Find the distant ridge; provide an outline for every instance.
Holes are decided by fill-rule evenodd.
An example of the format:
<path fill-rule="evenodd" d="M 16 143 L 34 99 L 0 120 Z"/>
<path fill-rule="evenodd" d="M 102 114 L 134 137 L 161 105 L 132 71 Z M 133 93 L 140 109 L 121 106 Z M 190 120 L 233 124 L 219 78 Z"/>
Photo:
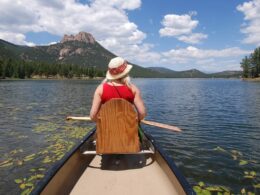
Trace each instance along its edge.
<path fill-rule="evenodd" d="M 243 72 L 241 71 L 223 71 L 221 72 L 209 74 L 211 77 L 216 78 L 224 78 L 237 77 L 241 77 Z"/>
<path fill-rule="evenodd" d="M 237 78 L 241 77 L 242 73 L 242 71 L 224 71 L 216 73 L 207 74 L 196 69 L 194 69 L 183 71 L 175 71 L 167 68 L 159 67 L 149 67 L 150 70 L 153 70 L 161 73 L 165 75 L 165 77 L 170 78 L 233 78 L 231 77 Z"/>
<path fill-rule="evenodd" d="M 60 42 L 55 44 L 44 46 L 35 46 L 33 47 L 17 45 L 0 39 L 0 62 L 10 59 L 18 61 L 20 60 L 24 61 L 40 63 L 45 63 L 54 66 L 58 64 L 65 64 L 78 65 L 84 67 L 93 67 L 99 70 L 104 71 L 107 69 L 107 65 L 110 59 L 116 56 L 116 55 L 106 49 L 96 41 L 94 37 L 89 33 L 85 32 L 81 32 L 75 35 L 65 35 Z M 202 72 L 195 69 L 184 71 L 174 71 L 166 68 L 158 67 L 153 67 L 145 68 L 134 64 L 130 62 L 133 66 L 133 70 L 131 72 L 131 76 L 135 77 L 172 78 L 197 78 L 220 77 L 239 77 L 242 73 L 239 71 L 227 71 L 219 73 L 210 74 L 206 74 Z"/>
<path fill-rule="evenodd" d="M 174 78 L 207 78 L 208 76 L 208 75 L 198 70 L 194 69 L 182 71 L 175 71 L 167 68 L 155 67 L 149 67 L 150 70 L 158 71 L 158 72 L 162 73 L 167 76 L 165 77 Z"/>

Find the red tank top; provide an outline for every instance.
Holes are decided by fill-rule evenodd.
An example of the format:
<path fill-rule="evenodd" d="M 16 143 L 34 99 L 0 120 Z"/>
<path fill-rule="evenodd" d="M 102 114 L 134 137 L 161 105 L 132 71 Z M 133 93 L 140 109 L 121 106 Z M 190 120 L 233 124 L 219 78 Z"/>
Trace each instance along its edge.
<path fill-rule="evenodd" d="M 102 104 L 113 98 L 121 98 L 125 99 L 130 102 L 133 103 L 135 95 L 134 97 L 134 95 L 130 88 L 129 89 L 126 85 L 118 86 L 113 86 L 106 83 L 104 83 L 103 86 L 103 92 L 101 98 Z"/>

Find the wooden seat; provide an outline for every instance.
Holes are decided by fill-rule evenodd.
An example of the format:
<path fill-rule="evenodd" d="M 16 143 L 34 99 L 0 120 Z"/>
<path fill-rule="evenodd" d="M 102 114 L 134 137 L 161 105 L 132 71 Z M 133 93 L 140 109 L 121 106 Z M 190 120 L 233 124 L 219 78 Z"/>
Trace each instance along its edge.
<path fill-rule="evenodd" d="M 132 104 L 127 101 L 123 99 L 111 99 L 111 100 L 102 105 L 100 110 L 98 114 L 97 129 L 97 133 L 96 152 L 99 154 L 117 154 L 136 153 L 140 151 L 140 146 L 138 134 L 138 129 L 137 114 Z"/>

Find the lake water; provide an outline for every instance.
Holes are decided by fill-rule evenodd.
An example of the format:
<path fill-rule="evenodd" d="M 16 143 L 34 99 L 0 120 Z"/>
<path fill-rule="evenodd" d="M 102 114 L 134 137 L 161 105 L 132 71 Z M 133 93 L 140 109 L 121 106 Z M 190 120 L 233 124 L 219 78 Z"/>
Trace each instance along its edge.
<path fill-rule="evenodd" d="M 134 79 L 133 81 L 141 90 L 148 112 L 147 120 L 151 120 L 176 125 L 182 129 L 181 134 L 153 127 L 144 126 L 156 139 L 156 140 L 174 160 L 176 164 L 187 179 L 191 185 L 205 189 L 209 187 L 222 188 L 237 194 L 243 189 L 259 194 L 260 176 L 260 82 L 246 82 L 236 79 Z M 42 80 L 38 81 L 30 80 L 0 81 L 0 179 L 0 194 L 18 194 L 24 191 L 29 192 L 54 164 L 61 159 L 65 152 L 78 142 L 94 124 L 86 122 L 68 122 L 64 120 L 67 115 L 73 115 L 80 116 L 89 114 L 93 93 L 100 81 L 61 80 Z"/>

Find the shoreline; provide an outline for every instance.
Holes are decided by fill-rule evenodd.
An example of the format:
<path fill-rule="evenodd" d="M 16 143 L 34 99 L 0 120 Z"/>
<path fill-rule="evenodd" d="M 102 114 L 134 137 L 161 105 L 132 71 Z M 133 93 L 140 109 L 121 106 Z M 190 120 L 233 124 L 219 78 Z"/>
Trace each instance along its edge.
<path fill-rule="evenodd" d="M 66 80 L 89 80 L 87 81 L 94 80 L 101 80 L 105 79 L 105 77 L 101 77 L 87 78 L 78 78 L 74 77 L 76 78 L 23 78 L 25 79 L 17 78 L 0 78 L 0 81 L 15 81 L 36 80 L 34 81 L 41 80 L 55 80 L 59 81 Z M 131 77 L 131 79 L 202 79 L 202 80 L 206 79 L 210 80 L 215 79 L 215 80 L 224 79 L 230 80 L 231 79 L 241 80 L 248 81 L 260 81 L 260 79 L 258 80 L 245 80 L 245 79 L 230 77 L 232 78 L 204 78 L 196 77 L 192 78 L 188 77 L 180 77 L 182 78 L 175 77 L 169 78 L 171 77 L 163 77 L 165 78 L 159 77 Z"/>
<path fill-rule="evenodd" d="M 260 82 L 260 77 L 256 78 L 242 78 L 243 81 L 256 82 Z"/>
<path fill-rule="evenodd" d="M 0 82 L 2 79 L 2 81 L 7 80 L 5 81 L 11 80 L 9 81 L 24 80 L 62 80 L 60 81 L 65 80 L 102 80 L 105 78 L 103 77 L 95 77 L 91 78 L 87 77 L 74 77 L 70 78 L 62 77 L 33 77 L 31 78 L 22 78 L 24 79 L 18 78 L 0 78 Z"/>
<path fill-rule="evenodd" d="M 58 76 L 50 76 L 48 77 L 44 76 L 40 76 L 36 75 L 30 78 L 12 78 L 8 77 L 4 78 L 0 78 L 0 82 L 2 79 L 2 81 L 7 80 L 5 81 L 11 80 L 9 81 L 24 80 L 102 80 L 106 78 L 104 77 L 92 77 L 94 78 L 86 77 L 74 77 L 70 78 Z M 260 81 L 260 78 L 255 79 L 247 78 L 229 77 L 131 77 L 131 79 L 152 79 L 238 79 L 248 81 Z"/>

